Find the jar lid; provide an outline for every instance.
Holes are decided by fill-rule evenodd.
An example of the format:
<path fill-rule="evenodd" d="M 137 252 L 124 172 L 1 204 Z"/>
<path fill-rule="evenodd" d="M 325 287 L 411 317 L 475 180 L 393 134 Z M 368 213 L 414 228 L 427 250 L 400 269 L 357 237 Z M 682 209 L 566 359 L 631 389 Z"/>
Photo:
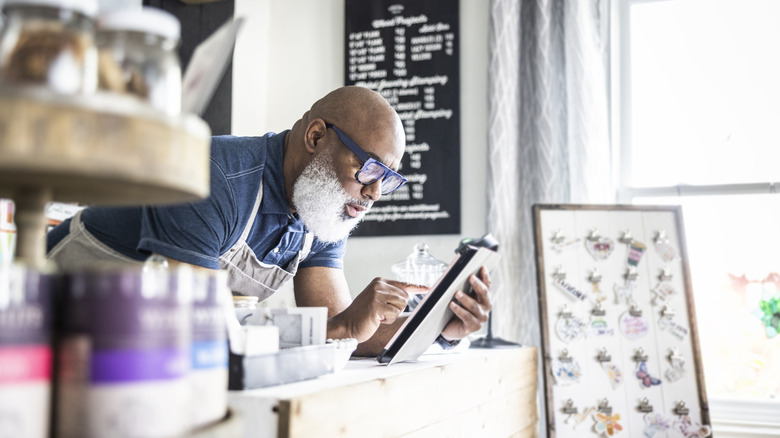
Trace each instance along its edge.
<path fill-rule="evenodd" d="M 238 296 L 234 295 L 233 298 L 234 306 L 239 305 L 248 306 L 252 306 L 256 305 L 259 301 L 259 297 L 255 296 Z"/>
<path fill-rule="evenodd" d="M 72 10 L 81 13 L 90 17 L 94 17 L 97 13 L 98 9 L 98 4 L 97 0 L 5 0 L 3 7 L 3 9 L 15 6 L 35 6 L 52 7 Z"/>
<path fill-rule="evenodd" d="M 174 15 L 164 10 L 152 7 L 143 7 L 141 8 L 125 8 L 114 10 L 101 15 L 98 20 L 98 26 L 99 30 L 119 31 L 132 31 L 141 32 L 173 39 L 179 39 L 180 35 L 180 22 Z"/>

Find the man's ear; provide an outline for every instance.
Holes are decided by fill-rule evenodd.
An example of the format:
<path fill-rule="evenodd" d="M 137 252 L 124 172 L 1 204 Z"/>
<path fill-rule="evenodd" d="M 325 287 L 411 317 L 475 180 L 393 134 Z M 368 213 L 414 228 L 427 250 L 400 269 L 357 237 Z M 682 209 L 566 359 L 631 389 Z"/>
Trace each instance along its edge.
<path fill-rule="evenodd" d="M 304 141 L 307 152 L 314 153 L 319 145 L 320 141 L 325 135 L 327 131 L 327 127 L 325 121 L 319 118 L 314 118 L 309 124 L 306 129 Z"/>

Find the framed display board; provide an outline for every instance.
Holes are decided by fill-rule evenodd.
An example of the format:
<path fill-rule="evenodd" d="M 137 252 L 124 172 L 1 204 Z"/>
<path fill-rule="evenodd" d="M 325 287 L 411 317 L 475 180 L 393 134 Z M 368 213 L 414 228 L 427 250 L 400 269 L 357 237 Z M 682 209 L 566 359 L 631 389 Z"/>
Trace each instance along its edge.
<path fill-rule="evenodd" d="M 548 437 L 624 436 L 629 437 L 686 437 L 710 435 L 710 419 L 701 364 L 695 312 L 680 207 L 672 206 L 588 205 L 538 205 L 533 206 L 547 422 Z"/>

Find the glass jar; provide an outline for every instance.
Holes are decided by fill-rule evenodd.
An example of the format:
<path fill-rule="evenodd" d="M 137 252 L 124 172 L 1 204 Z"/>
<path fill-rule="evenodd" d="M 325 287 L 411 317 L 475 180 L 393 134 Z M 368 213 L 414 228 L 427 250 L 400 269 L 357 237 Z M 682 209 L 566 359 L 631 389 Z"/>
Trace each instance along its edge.
<path fill-rule="evenodd" d="M 429 252 L 428 245 L 424 243 L 419 243 L 414 246 L 412 253 L 406 258 L 394 264 L 391 268 L 397 279 L 407 283 L 429 287 L 433 285 L 446 270 L 448 265 L 444 262 L 433 257 Z"/>
<path fill-rule="evenodd" d="M 181 88 L 182 78 L 180 62 L 176 50 L 180 37 L 180 24 L 176 17 L 165 11 L 150 7 L 115 10 L 100 17 L 98 21 L 97 41 L 98 51 L 98 83 L 101 90 L 135 96 L 147 102 L 153 107 L 171 115 L 178 115 L 181 110 Z"/>
<path fill-rule="evenodd" d="M 259 298 L 255 296 L 233 296 L 233 300 L 236 316 L 241 325 L 246 325 L 251 317 L 258 311 L 257 306 Z"/>
<path fill-rule="evenodd" d="M 43 86 L 62 94 L 90 93 L 95 91 L 97 84 L 97 52 L 95 44 L 95 24 L 94 17 L 97 11 L 97 0 L 6 0 L 3 9 L 5 20 L 0 37 L 0 83 L 7 85 L 24 85 Z"/>

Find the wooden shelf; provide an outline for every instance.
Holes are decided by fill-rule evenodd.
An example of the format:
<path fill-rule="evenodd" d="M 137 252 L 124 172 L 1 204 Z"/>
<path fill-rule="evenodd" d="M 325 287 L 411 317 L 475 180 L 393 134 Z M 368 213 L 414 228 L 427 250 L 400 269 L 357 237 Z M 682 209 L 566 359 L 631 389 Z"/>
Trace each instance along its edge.
<path fill-rule="evenodd" d="M 104 93 L 80 96 L 67 96 L 54 93 L 47 89 L 31 87 L 11 88 L 0 86 L 0 197 L 12 198 L 16 202 L 17 260 L 35 264 L 42 263 L 45 256 L 44 233 L 44 210 L 47 203 L 53 201 L 113 205 L 167 204 L 197 200 L 209 195 L 209 177 L 210 128 L 203 120 L 191 114 L 173 117 L 156 110 L 141 100 L 128 96 Z"/>
<path fill-rule="evenodd" d="M 170 117 L 131 97 L 101 93 L 77 98 L 54 94 L 41 89 L 14 89 L 0 88 L 0 196 L 13 198 L 16 191 L 32 187 L 50 188 L 52 199 L 56 201 L 123 205 L 173 203 L 195 200 L 208 196 L 210 129 L 206 123 L 194 115 Z"/>

